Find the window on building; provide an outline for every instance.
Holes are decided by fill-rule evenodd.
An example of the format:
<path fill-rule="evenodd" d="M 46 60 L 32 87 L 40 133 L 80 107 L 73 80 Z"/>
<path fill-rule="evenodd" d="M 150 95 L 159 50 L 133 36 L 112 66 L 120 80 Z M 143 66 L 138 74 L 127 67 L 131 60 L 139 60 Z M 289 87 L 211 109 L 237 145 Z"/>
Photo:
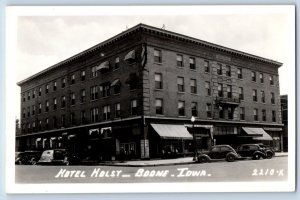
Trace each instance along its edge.
<path fill-rule="evenodd" d="M 274 85 L 274 78 L 271 74 L 269 77 L 270 83 L 270 85 Z"/>
<path fill-rule="evenodd" d="M 155 102 L 156 114 L 161 115 L 163 115 L 163 100 L 161 99 L 156 99 Z"/>
<path fill-rule="evenodd" d="M 61 117 L 61 127 L 66 127 L 66 123 L 65 114 L 62 114 Z"/>
<path fill-rule="evenodd" d="M 154 62 L 158 63 L 162 63 L 162 54 L 161 50 L 159 50 L 155 49 L 154 52 Z"/>
<path fill-rule="evenodd" d="M 231 66 L 227 65 L 226 68 L 226 76 L 230 77 L 231 75 Z"/>
<path fill-rule="evenodd" d="M 103 120 L 109 120 L 110 118 L 110 112 L 111 114 L 110 110 L 110 106 L 108 105 L 106 106 L 104 106 L 103 109 Z"/>
<path fill-rule="evenodd" d="M 32 115 L 35 115 L 35 109 L 36 109 L 34 104 L 32 107 Z"/>
<path fill-rule="evenodd" d="M 228 107 L 228 118 L 229 120 L 233 120 L 234 114 L 234 109 L 232 107 Z"/>
<path fill-rule="evenodd" d="M 98 99 L 98 86 L 92 86 L 90 89 L 90 100 L 94 100 Z"/>
<path fill-rule="evenodd" d="M 66 78 L 62 78 L 61 81 L 61 88 L 65 88 L 66 84 Z"/>
<path fill-rule="evenodd" d="M 191 57 L 190 56 L 189 61 L 190 69 L 195 70 L 196 68 L 195 62 L 195 58 Z"/>
<path fill-rule="evenodd" d="M 97 108 L 92 108 L 91 111 L 91 122 L 97 122 L 99 119 L 99 109 Z"/>
<path fill-rule="evenodd" d="M 198 117 L 198 107 L 197 102 L 192 102 L 191 105 L 191 112 L 192 116 L 197 117 Z"/>
<path fill-rule="evenodd" d="M 190 81 L 190 85 L 191 93 L 196 94 L 197 92 L 197 86 L 196 79 L 191 79 Z"/>
<path fill-rule="evenodd" d="M 135 90 L 137 87 L 138 78 L 136 73 L 131 73 L 126 81 L 126 85 L 127 84 L 129 85 L 129 89 L 131 90 Z"/>
<path fill-rule="evenodd" d="M 40 86 L 39 88 L 39 96 L 41 96 L 42 92 L 42 88 Z"/>
<path fill-rule="evenodd" d="M 116 57 L 115 59 L 115 63 L 114 68 L 115 70 L 120 68 L 120 61 L 119 57 Z"/>
<path fill-rule="evenodd" d="M 61 99 L 61 107 L 64 108 L 66 107 L 66 100 L 65 96 L 62 96 Z"/>
<path fill-rule="evenodd" d="M 23 97 L 23 101 L 24 103 L 26 99 L 25 94 L 24 92 Z"/>
<path fill-rule="evenodd" d="M 27 117 L 26 116 L 26 110 L 27 109 L 23 108 L 23 118 Z"/>
<path fill-rule="evenodd" d="M 42 110 L 42 105 L 43 104 L 39 103 L 39 112 L 38 110 L 39 114 L 41 114 Z"/>
<path fill-rule="evenodd" d="M 177 63 L 177 67 L 183 67 L 183 56 L 181 55 L 177 55 L 176 57 Z"/>
<path fill-rule="evenodd" d="M 85 81 L 86 77 L 86 71 L 84 70 L 82 71 L 81 72 L 81 81 Z"/>
<path fill-rule="evenodd" d="M 49 92 L 49 84 L 46 84 L 46 86 L 45 93 L 48 94 Z"/>
<path fill-rule="evenodd" d="M 40 132 L 42 129 L 42 121 L 40 119 L 39 121 L 38 125 L 39 123 L 38 128 Z"/>
<path fill-rule="evenodd" d="M 30 114 L 30 107 L 27 107 L 27 115 L 29 118 Z"/>
<path fill-rule="evenodd" d="M 32 126 L 33 132 L 37 131 L 36 130 L 36 123 L 34 122 L 33 121 Z"/>
<path fill-rule="evenodd" d="M 183 101 L 179 101 L 178 104 L 178 115 L 181 116 L 185 116 L 185 102 Z"/>
<path fill-rule="evenodd" d="M 223 97 L 223 85 L 219 83 L 218 86 L 218 95 L 219 97 Z"/>
<path fill-rule="evenodd" d="M 272 110 L 272 122 L 276 122 L 276 111 L 274 110 Z"/>
<path fill-rule="evenodd" d="M 240 86 L 238 90 L 239 94 L 239 98 L 240 100 L 244 100 L 244 94 L 242 86 L 241 88 Z"/>
<path fill-rule="evenodd" d="M 240 107 L 240 120 L 245 120 L 245 108 L 244 107 Z"/>
<path fill-rule="evenodd" d="M 231 85 L 227 85 L 227 98 L 232 98 L 232 86 Z"/>
<path fill-rule="evenodd" d="M 85 112 L 86 111 L 82 110 L 80 115 L 81 123 L 82 124 L 86 124 L 86 117 Z"/>
<path fill-rule="evenodd" d="M 265 92 L 263 91 L 261 91 L 261 102 L 264 103 L 265 103 Z"/>
<path fill-rule="evenodd" d="M 45 128 L 48 129 L 49 129 L 49 119 L 47 117 L 45 120 Z"/>
<path fill-rule="evenodd" d="M 155 73 L 155 89 L 163 89 L 162 76 L 163 75 L 159 73 Z"/>
<path fill-rule="evenodd" d="M 206 106 L 206 112 L 207 118 L 212 118 L 212 107 L 211 103 L 207 103 Z"/>
<path fill-rule="evenodd" d="M 30 92 L 28 92 L 27 99 L 28 100 L 30 100 L 30 96 L 31 96 Z"/>
<path fill-rule="evenodd" d="M 266 110 L 264 109 L 262 109 L 262 121 L 266 121 Z"/>
<path fill-rule="evenodd" d="M 224 119 L 224 112 L 223 107 L 220 107 L 219 105 L 219 117 L 220 119 Z"/>
<path fill-rule="evenodd" d="M 98 72 L 96 66 L 95 66 L 91 68 L 91 77 L 97 77 L 98 76 Z"/>
<path fill-rule="evenodd" d="M 206 81 L 205 83 L 206 95 L 208 96 L 212 95 L 211 94 L 210 82 L 208 82 Z"/>
<path fill-rule="evenodd" d="M 33 89 L 32 98 L 35 98 L 36 94 L 36 91 L 34 90 Z"/>
<path fill-rule="evenodd" d="M 256 101 L 257 103 L 257 90 L 255 89 L 254 88 L 252 92 L 253 96 L 253 101 Z"/>
<path fill-rule="evenodd" d="M 121 116 L 120 103 L 116 103 L 115 106 L 115 118 L 120 118 Z"/>
<path fill-rule="evenodd" d="M 131 100 L 131 115 L 137 115 L 137 100 Z"/>
<path fill-rule="evenodd" d="M 30 130 L 31 128 L 31 124 L 29 123 L 27 124 L 28 132 L 32 131 Z"/>
<path fill-rule="evenodd" d="M 237 75 L 239 79 L 242 79 L 243 77 L 242 73 L 242 69 L 240 68 L 238 68 L 237 71 Z"/>
<path fill-rule="evenodd" d="M 56 110 L 57 108 L 57 99 L 55 97 L 53 100 L 53 110 Z"/>
<path fill-rule="evenodd" d="M 209 61 L 204 61 L 204 70 L 207 74 L 208 73 L 210 72 Z"/>
<path fill-rule="evenodd" d="M 109 83 L 105 83 L 101 85 L 100 84 L 100 88 L 99 86 L 101 96 L 104 97 L 110 96 L 110 84 Z"/>
<path fill-rule="evenodd" d="M 184 92 L 184 78 L 182 77 L 177 77 L 178 91 L 179 92 Z"/>
<path fill-rule="evenodd" d="M 80 102 L 83 103 L 86 101 L 86 90 L 84 89 L 82 89 L 80 93 L 81 95 Z"/>
<path fill-rule="evenodd" d="M 48 99 L 45 103 L 45 111 L 48 112 L 49 110 L 49 104 Z"/>
<path fill-rule="evenodd" d="M 272 91 L 271 93 L 271 103 L 274 104 L 275 104 L 275 95 Z"/>
<path fill-rule="evenodd" d="M 219 64 L 218 62 L 217 67 L 217 73 L 218 75 L 222 75 L 222 64 Z"/>
<path fill-rule="evenodd" d="M 252 81 L 256 82 L 256 72 L 252 71 L 251 73 Z"/>
<path fill-rule="evenodd" d="M 258 109 L 254 109 L 253 112 L 254 121 L 258 121 Z"/>
<path fill-rule="evenodd" d="M 56 91 L 57 87 L 57 82 L 55 80 L 53 83 L 53 91 Z"/>
<path fill-rule="evenodd" d="M 110 85 L 113 89 L 114 94 L 120 94 L 121 84 L 120 79 L 115 79 L 111 85 Z"/>
<path fill-rule="evenodd" d="M 75 74 L 72 74 L 71 77 L 71 84 L 75 84 Z"/>
<path fill-rule="evenodd" d="M 71 93 L 71 105 L 75 105 L 75 93 Z"/>
<path fill-rule="evenodd" d="M 53 120 L 53 128 L 57 128 L 57 119 L 54 115 Z"/>
<path fill-rule="evenodd" d="M 263 73 L 260 73 L 259 75 L 260 79 L 260 83 L 264 83 L 264 78 Z"/>

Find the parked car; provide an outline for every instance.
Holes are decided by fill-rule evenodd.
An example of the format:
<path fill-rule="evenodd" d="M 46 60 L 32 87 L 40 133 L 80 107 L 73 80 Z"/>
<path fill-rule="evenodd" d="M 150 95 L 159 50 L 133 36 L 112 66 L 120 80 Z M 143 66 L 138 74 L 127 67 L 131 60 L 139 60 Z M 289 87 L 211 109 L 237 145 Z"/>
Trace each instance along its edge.
<path fill-rule="evenodd" d="M 15 155 L 15 164 L 19 164 L 19 165 L 23 164 L 28 165 L 35 165 L 40 158 L 41 154 L 41 152 L 39 151 L 26 151 L 24 152 L 16 152 Z"/>
<path fill-rule="evenodd" d="M 250 157 L 255 160 L 259 160 L 261 158 L 267 158 L 267 154 L 266 153 L 265 148 L 262 147 L 258 144 L 243 144 L 237 148 L 237 153 L 242 157 Z"/>
<path fill-rule="evenodd" d="M 241 157 L 237 154 L 237 153 L 231 146 L 227 145 L 214 145 L 216 146 L 212 146 L 210 150 L 205 152 L 201 152 L 199 156 L 198 157 L 197 162 L 201 163 L 213 161 L 211 160 L 217 160 L 224 159 L 229 162 L 232 162 Z"/>
<path fill-rule="evenodd" d="M 44 151 L 38 163 L 42 165 L 45 164 L 64 165 L 68 165 L 79 164 L 80 162 L 80 161 L 79 157 L 72 154 L 65 149 L 55 149 L 51 150 L 48 150 Z"/>
<path fill-rule="evenodd" d="M 275 157 L 275 152 L 272 148 L 261 143 L 259 144 L 258 145 L 262 148 L 264 148 L 265 154 L 266 154 L 264 158 L 271 159 L 274 155 Z"/>

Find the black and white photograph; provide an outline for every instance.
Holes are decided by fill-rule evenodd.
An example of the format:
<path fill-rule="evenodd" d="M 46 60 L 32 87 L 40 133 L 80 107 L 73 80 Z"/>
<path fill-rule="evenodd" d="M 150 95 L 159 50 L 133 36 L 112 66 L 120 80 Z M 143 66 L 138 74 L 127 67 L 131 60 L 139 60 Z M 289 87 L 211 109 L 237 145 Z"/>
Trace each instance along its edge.
<path fill-rule="evenodd" d="M 290 192 L 295 190 L 295 157 L 296 153 L 295 106 L 295 7 L 285 5 L 245 6 L 129 6 L 61 7 L 6 7 L 6 31 L 7 71 L 6 78 L 7 118 L 6 149 L 6 192 L 11 193 L 97 193 L 160 192 Z"/>

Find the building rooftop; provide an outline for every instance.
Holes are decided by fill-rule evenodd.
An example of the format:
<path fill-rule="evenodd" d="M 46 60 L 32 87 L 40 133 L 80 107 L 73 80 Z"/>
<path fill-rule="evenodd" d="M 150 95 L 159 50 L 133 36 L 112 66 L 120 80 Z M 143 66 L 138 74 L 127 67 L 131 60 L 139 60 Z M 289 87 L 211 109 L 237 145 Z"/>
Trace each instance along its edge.
<path fill-rule="evenodd" d="M 64 64 L 66 64 L 91 52 L 104 47 L 113 43 L 129 35 L 138 31 L 143 30 L 155 34 L 161 35 L 189 43 L 190 43 L 213 49 L 222 52 L 224 52 L 238 56 L 271 64 L 280 67 L 282 63 L 269 59 L 261 57 L 240 51 L 212 43 L 191 37 L 170 31 L 163 29 L 158 28 L 141 23 L 131 28 L 116 35 L 115 36 L 100 43 L 73 56 L 56 64 L 33 75 L 17 83 L 20 86 L 25 83 L 35 78 L 56 68 Z"/>

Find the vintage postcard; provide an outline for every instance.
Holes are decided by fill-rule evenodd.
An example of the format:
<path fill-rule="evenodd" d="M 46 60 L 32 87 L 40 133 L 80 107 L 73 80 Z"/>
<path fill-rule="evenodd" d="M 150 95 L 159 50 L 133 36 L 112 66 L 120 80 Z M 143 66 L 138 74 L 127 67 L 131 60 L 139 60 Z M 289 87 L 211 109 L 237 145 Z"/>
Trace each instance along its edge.
<path fill-rule="evenodd" d="M 161 192 L 276 192 L 295 191 L 295 6 L 270 6 L 114 6 L 92 7 L 7 7 L 6 12 L 6 109 L 6 192 L 11 193 L 122 193 Z"/>

